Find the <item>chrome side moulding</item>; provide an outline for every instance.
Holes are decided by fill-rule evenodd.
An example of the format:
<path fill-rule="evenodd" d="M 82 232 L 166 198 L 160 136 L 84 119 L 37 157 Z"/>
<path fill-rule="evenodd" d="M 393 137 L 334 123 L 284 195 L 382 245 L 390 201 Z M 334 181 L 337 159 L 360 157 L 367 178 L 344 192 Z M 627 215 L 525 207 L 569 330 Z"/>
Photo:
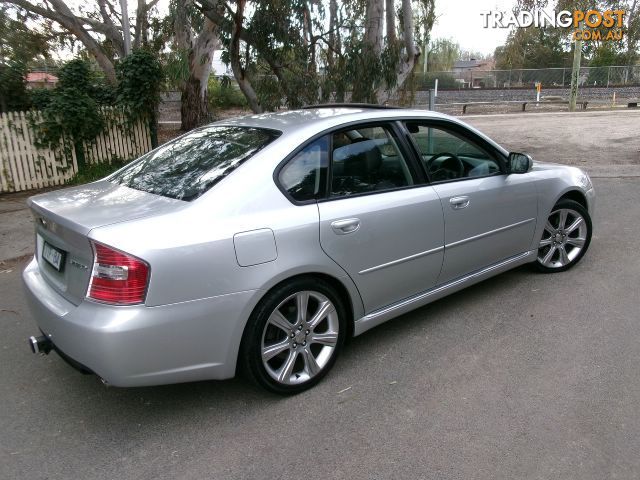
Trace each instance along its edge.
<path fill-rule="evenodd" d="M 373 272 L 381 269 L 400 264 L 412 260 L 435 253 L 442 251 L 445 248 L 442 246 L 422 252 L 395 260 L 382 264 L 372 267 L 368 268 L 358 272 L 360 275 Z"/>
<path fill-rule="evenodd" d="M 454 247 L 482 238 L 504 231 L 535 221 L 535 217 L 512 224 L 489 231 L 451 243 L 445 245 L 445 248 L 450 248 Z"/>
<path fill-rule="evenodd" d="M 514 256 L 495 264 L 431 289 L 377 310 L 368 314 L 354 322 L 354 335 L 356 336 L 386 321 L 443 297 L 449 294 L 485 279 L 531 261 L 535 260 L 536 250 L 532 250 Z"/>

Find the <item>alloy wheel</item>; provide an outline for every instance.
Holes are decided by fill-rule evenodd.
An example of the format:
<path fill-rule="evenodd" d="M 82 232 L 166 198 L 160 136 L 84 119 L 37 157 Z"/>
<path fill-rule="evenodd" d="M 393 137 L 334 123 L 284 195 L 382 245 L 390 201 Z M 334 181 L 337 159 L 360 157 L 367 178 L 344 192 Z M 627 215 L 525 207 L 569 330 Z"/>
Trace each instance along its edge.
<path fill-rule="evenodd" d="M 588 227 L 584 217 L 576 210 L 568 208 L 562 208 L 552 211 L 547 220 L 542 237 L 538 249 L 538 262 L 545 267 L 552 269 L 565 267 L 578 257 L 583 249 L 587 240 L 588 231 Z"/>
<path fill-rule="evenodd" d="M 263 330 L 261 344 L 261 354 L 263 366 L 270 377 L 282 385 L 294 385 L 306 382 L 318 375 L 328 364 L 335 353 L 340 331 L 338 313 L 333 303 L 324 295 L 315 291 L 306 290 L 292 294 L 279 304 L 270 315 Z"/>

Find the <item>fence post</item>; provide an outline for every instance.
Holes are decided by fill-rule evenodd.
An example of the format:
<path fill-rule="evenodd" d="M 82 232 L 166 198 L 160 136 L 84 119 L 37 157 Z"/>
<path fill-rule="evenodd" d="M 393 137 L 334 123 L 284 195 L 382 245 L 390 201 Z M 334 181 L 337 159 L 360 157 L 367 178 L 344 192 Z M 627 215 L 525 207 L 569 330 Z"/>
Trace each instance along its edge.
<path fill-rule="evenodd" d="M 78 172 L 85 169 L 86 165 L 86 160 L 84 152 L 84 146 L 82 141 L 77 141 L 74 139 L 72 139 L 72 147 L 75 152 L 77 163 L 77 167 Z"/>
<path fill-rule="evenodd" d="M 435 111 L 435 93 L 434 89 L 430 89 L 428 90 L 429 94 L 429 110 L 434 111 Z"/>
<path fill-rule="evenodd" d="M 562 81 L 562 87 L 566 86 L 565 85 L 565 76 L 566 68 L 563 68 Z"/>
<path fill-rule="evenodd" d="M 607 88 L 609 88 L 610 80 L 610 74 L 611 66 L 608 66 L 607 75 Z"/>
<path fill-rule="evenodd" d="M 152 149 L 158 146 L 157 130 L 158 124 L 158 117 L 157 112 L 154 112 L 148 122 L 150 132 Z"/>

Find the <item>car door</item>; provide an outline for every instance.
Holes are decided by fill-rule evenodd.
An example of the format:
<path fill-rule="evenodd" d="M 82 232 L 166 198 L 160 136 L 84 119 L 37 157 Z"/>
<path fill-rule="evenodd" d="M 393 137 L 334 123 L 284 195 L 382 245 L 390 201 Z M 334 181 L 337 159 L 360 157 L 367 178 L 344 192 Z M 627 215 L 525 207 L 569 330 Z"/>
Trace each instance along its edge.
<path fill-rule="evenodd" d="M 445 225 L 445 247 L 443 268 L 437 283 L 442 284 L 529 250 L 535 229 L 537 213 L 537 198 L 535 186 L 528 175 L 506 174 L 503 160 L 497 152 L 481 138 L 460 126 L 439 122 L 408 122 L 407 126 L 430 180 L 442 203 Z"/>
<path fill-rule="evenodd" d="M 347 272 L 359 289 L 367 313 L 431 288 L 435 285 L 442 266 L 444 233 L 443 214 L 440 200 L 433 187 L 422 184 L 417 176 L 419 166 L 413 162 L 390 124 L 379 124 L 351 128 L 331 134 L 331 153 L 327 199 L 318 202 L 321 246 L 326 253 Z"/>

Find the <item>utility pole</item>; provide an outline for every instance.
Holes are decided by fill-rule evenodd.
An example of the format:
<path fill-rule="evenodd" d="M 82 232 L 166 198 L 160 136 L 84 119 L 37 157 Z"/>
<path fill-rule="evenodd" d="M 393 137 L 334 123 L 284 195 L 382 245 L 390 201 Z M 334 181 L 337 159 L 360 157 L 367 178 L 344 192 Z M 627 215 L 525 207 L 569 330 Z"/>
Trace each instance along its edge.
<path fill-rule="evenodd" d="M 131 40 L 130 27 L 128 13 L 128 9 L 127 0 L 120 0 L 120 2 L 122 13 L 123 42 L 124 44 L 124 55 L 126 56 L 130 54 L 131 50 Z"/>
<path fill-rule="evenodd" d="M 574 50 L 572 71 L 571 78 L 571 82 L 569 104 L 569 111 L 573 112 L 576 108 L 576 103 L 577 99 L 579 82 L 580 72 L 581 57 L 582 51 L 582 40 L 575 39 L 574 44 Z"/>

